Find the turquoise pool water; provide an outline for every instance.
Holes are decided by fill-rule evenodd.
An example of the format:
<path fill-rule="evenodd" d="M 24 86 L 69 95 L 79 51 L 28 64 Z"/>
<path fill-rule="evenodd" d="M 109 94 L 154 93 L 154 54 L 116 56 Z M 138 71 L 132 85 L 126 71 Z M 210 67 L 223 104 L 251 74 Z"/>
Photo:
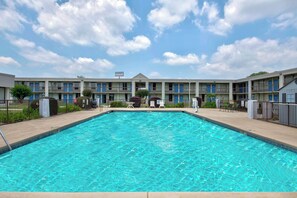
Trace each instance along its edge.
<path fill-rule="evenodd" d="M 67 129 L 61 132 L 19 148 L 0 156 L 0 191 L 58 191 L 62 192 L 121 191 L 269 191 L 297 191 L 297 154 L 275 146 L 181 112 L 112 112 Z"/>

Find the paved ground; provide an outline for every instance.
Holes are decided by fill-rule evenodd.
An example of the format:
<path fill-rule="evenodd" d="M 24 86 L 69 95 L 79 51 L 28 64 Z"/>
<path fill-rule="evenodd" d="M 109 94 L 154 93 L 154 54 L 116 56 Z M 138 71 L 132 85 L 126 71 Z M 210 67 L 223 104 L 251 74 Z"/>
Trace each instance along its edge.
<path fill-rule="evenodd" d="M 286 145 L 291 148 L 297 148 L 297 128 L 294 128 L 257 120 L 251 120 L 247 118 L 247 113 L 239 112 L 224 112 L 217 109 L 199 109 L 199 113 L 195 113 L 193 109 L 188 108 L 178 109 L 169 109 L 156 109 L 166 111 L 175 110 L 182 110 L 194 114 L 219 122 L 227 124 L 241 130 L 243 130 L 248 132 Z M 14 146 L 21 142 L 22 143 L 33 137 L 37 137 L 41 134 L 51 131 L 58 131 L 59 128 L 66 127 L 72 124 L 92 117 L 108 111 L 108 108 L 102 109 L 103 108 L 90 111 L 84 111 L 65 114 L 48 118 L 45 118 L 0 126 L 1 129 L 5 134 L 9 142 Z M 110 194 L 102 193 L 79 193 L 75 194 L 71 193 L 46 193 L 41 195 L 40 193 L 0 193 L 0 197 L 7 197 L 11 198 L 18 197 L 145 197 L 162 198 L 173 197 L 177 198 L 208 197 L 297 197 L 297 193 L 269 193 L 265 194 L 261 193 L 149 193 L 143 192 L 145 193 L 129 193 L 125 194 L 121 193 Z M 2 140 L 0 138 L 0 150 L 7 148 Z M 116 110 L 155 110 L 153 109 L 131 109 L 124 108 Z"/>

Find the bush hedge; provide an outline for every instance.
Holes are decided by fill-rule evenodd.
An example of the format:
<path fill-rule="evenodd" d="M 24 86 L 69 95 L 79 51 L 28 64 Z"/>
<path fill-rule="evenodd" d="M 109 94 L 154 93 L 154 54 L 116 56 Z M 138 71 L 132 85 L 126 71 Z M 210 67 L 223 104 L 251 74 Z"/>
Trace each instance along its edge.
<path fill-rule="evenodd" d="M 205 102 L 202 106 L 202 108 L 216 108 L 216 103 L 214 102 Z"/>
<path fill-rule="evenodd" d="M 120 101 L 114 101 L 110 103 L 110 107 L 126 107 L 128 106 L 124 103 Z"/>

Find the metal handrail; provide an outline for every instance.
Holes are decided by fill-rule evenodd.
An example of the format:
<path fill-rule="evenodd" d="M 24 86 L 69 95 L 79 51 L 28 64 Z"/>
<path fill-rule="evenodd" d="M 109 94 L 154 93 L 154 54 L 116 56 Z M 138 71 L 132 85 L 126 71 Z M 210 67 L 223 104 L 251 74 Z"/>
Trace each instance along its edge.
<path fill-rule="evenodd" d="M 1 130 L 0 128 L 0 134 L 2 137 L 2 138 L 8 147 L 11 152 L 12 149 L 10 145 L 5 137 L 5 136 Z"/>

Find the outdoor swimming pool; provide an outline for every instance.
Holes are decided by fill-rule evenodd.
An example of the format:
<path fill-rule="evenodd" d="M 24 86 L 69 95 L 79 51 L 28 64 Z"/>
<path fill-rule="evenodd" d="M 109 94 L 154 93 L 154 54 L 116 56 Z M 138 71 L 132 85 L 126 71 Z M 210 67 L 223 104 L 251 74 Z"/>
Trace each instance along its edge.
<path fill-rule="evenodd" d="M 11 152 L 0 155 L 0 191 L 81 192 L 106 191 L 110 192 L 123 191 L 212 191 L 297 191 L 297 154 L 253 138 L 182 112 L 113 112 L 95 118 L 67 129 L 56 134 L 16 149 Z"/>

